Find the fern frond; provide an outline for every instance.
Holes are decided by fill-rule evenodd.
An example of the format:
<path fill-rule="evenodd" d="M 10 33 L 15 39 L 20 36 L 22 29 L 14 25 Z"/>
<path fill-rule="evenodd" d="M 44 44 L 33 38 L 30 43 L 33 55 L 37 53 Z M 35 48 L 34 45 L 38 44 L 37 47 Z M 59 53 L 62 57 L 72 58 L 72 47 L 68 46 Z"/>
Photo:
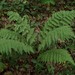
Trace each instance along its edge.
<path fill-rule="evenodd" d="M 21 16 L 16 12 L 10 11 L 6 14 L 10 17 L 8 19 L 11 21 L 16 21 L 20 23 L 22 19 Z"/>
<path fill-rule="evenodd" d="M 75 64 L 68 51 L 64 49 L 53 49 L 55 50 L 50 50 L 43 53 L 39 55 L 38 59 L 44 62 L 59 63 L 63 63 L 66 62 L 64 63 L 68 62 L 72 63 L 74 66 Z"/>
<path fill-rule="evenodd" d="M 14 40 L 2 39 L 0 39 L 0 53 L 4 53 L 9 54 L 10 53 L 11 55 L 12 51 L 14 51 L 15 51 L 22 54 L 22 52 L 26 52 L 31 53 L 29 52 L 34 52 L 32 47 L 28 45 L 18 41 Z M 13 49 L 13 50 L 12 50 L 12 49 Z"/>
<path fill-rule="evenodd" d="M 24 34 L 28 33 L 28 32 L 30 29 L 30 24 L 29 24 L 27 16 L 23 16 L 23 18 L 16 12 L 10 11 L 10 13 L 9 11 L 7 15 L 9 16 L 9 20 L 12 21 L 17 21 L 17 23 L 13 25 L 15 25 L 15 26 L 14 30 L 19 33 L 24 33 Z"/>
<path fill-rule="evenodd" d="M 74 10 L 70 11 L 63 11 L 57 12 L 51 15 L 53 16 L 49 18 L 47 22 L 45 22 L 45 24 L 43 28 L 43 30 L 49 31 L 55 28 L 60 26 L 71 25 L 72 21 L 75 17 L 75 11 Z"/>
<path fill-rule="evenodd" d="M 62 26 L 58 28 L 56 28 L 53 30 L 49 32 L 42 31 L 41 34 L 42 39 L 41 37 L 41 43 L 39 47 L 39 51 L 40 49 L 44 49 L 44 47 L 50 47 L 52 43 L 53 44 L 56 44 L 54 43 L 58 42 L 59 39 L 63 41 L 67 40 L 71 38 L 74 38 L 75 36 L 70 26 Z"/>
<path fill-rule="evenodd" d="M 14 29 L 13 30 L 15 30 L 15 32 L 19 33 L 19 34 L 22 34 L 22 36 L 26 39 L 25 41 L 28 42 L 30 45 L 34 43 L 36 38 L 36 33 L 34 32 L 34 28 L 31 28 L 30 23 L 27 16 L 23 16 L 21 19 L 20 15 L 17 13 L 16 12 L 8 12 L 9 18 L 11 20 L 15 21 L 16 20 L 17 21 L 17 23 L 14 25 Z M 19 20 L 18 19 L 20 19 L 20 22 L 18 22 Z M 18 19 L 15 19 L 17 17 Z M 17 16 L 15 17 L 15 15 Z M 17 15 L 16 14 L 17 14 Z M 19 17 L 20 17 L 20 18 Z"/>

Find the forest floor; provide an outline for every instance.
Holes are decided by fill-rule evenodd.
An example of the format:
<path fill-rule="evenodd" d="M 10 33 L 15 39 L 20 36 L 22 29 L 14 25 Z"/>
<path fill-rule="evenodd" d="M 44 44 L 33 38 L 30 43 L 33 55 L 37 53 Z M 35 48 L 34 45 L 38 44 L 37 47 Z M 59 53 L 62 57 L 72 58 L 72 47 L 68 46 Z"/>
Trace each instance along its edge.
<path fill-rule="evenodd" d="M 7 25 L 11 23 L 8 21 L 8 16 L 5 14 L 9 11 L 16 11 L 14 10 L 18 11 L 18 13 L 22 16 L 26 14 L 28 15 L 32 23 L 37 23 L 37 27 L 40 26 L 42 26 L 45 22 L 52 14 L 52 13 L 63 10 L 75 10 L 75 3 L 72 3 L 72 0 L 60 0 L 62 1 L 58 0 L 57 1 L 55 5 L 48 5 L 44 4 L 46 5 L 42 4 L 38 3 L 38 5 L 36 2 L 32 2 L 30 1 L 28 8 L 24 9 L 22 10 L 24 11 L 20 11 L 18 8 L 14 8 L 13 5 L 12 6 L 10 2 L 12 1 L 10 0 L 6 0 L 9 1 L 9 6 L 10 4 L 11 6 L 11 10 L 8 5 L 7 5 L 0 10 L 0 28 L 3 28 Z M 30 66 L 27 71 L 26 73 L 24 69 L 24 68 L 19 66 L 22 62 L 23 64 L 23 60 L 19 60 L 18 64 L 17 62 L 18 66 L 18 69 L 14 68 L 14 70 L 11 66 L 10 68 L 8 61 L 7 64 L 5 61 L 6 66 L 7 65 L 5 70 L 3 70 L 0 74 L 1 75 L 39 75 L 35 73 L 34 70 L 34 65 L 33 67 L 30 63 Z M 64 69 L 60 64 L 58 68 L 58 64 L 57 66 L 58 70 L 56 71 L 61 71 L 61 68 L 63 70 Z M 43 71 L 39 74 L 42 75 L 50 75 L 43 72 L 46 70 L 41 70 Z M 58 75 L 57 72 L 56 75 Z M 8 8 L 5 8 L 6 7 Z"/>

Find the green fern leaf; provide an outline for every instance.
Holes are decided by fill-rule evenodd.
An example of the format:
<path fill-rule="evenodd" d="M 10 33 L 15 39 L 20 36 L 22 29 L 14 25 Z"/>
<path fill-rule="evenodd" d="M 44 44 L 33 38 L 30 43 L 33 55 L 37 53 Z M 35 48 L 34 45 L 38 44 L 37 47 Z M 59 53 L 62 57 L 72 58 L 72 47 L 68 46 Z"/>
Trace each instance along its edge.
<path fill-rule="evenodd" d="M 43 28 L 43 30 L 48 31 L 49 31 L 60 26 L 71 25 L 73 21 L 73 20 L 75 17 L 75 11 L 73 10 L 71 11 L 63 11 L 57 12 L 51 15 L 53 16 L 49 18 L 47 22 L 45 22 L 45 24 Z"/>
<path fill-rule="evenodd" d="M 14 52 L 15 51 L 22 54 L 24 52 L 29 52 L 27 53 L 34 52 L 32 47 L 28 45 L 18 41 L 14 40 L 2 39 L 0 39 L 0 53 L 4 53 L 9 54 L 10 53 L 11 55 L 12 51 L 12 48 Z"/>
<path fill-rule="evenodd" d="M 59 63 L 63 63 L 66 62 L 64 63 L 68 62 L 72 63 L 74 66 L 75 64 L 73 60 L 67 50 L 61 49 L 53 49 L 55 50 L 50 50 L 43 53 L 39 55 L 38 59 L 44 62 Z"/>

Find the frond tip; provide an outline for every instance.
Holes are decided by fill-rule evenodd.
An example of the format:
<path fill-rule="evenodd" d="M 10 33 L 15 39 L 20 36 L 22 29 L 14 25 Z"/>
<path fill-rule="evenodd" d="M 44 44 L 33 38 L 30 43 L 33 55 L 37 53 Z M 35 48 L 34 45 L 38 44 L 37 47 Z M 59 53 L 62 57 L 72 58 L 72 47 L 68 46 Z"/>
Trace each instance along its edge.
<path fill-rule="evenodd" d="M 73 64 L 74 66 L 75 64 L 73 60 L 67 50 L 61 49 L 56 49 L 54 50 L 50 50 L 43 53 L 39 55 L 38 59 L 44 62 L 59 63 L 68 62 L 69 62 Z"/>

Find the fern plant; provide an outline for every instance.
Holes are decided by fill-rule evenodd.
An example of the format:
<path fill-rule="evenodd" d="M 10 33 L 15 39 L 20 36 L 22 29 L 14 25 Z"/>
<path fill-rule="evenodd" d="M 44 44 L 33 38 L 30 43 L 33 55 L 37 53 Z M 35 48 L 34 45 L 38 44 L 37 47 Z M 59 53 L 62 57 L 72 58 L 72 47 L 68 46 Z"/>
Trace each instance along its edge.
<path fill-rule="evenodd" d="M 43 27 L 41 31 L 40 32 L 40 39 L 39 50 L 50 50 L 45 52 L 41 54 L 40 54 L 38 58 L 42 60 L 43 61 L 47 62 L 51 62 L 60 63 L 58 62 L 62 63 L 67 61 L 72 62 L 73 65 L 75 63 L 73 62 L 71 57 L 70 59 L 69 51 L 68 53 L 67 50 L 61 49 L 61 47 L 59 48 L 58 49 L 57 44 L 58 42 L 62 43 L 63 41 L 63 43 L 67 40 L 74 38 L 75 38 L 75 36 L 72 30 L 71 26 L 72 22 L 75 17 L 75 11 L 74 10 L 72 11 L 63 11 L 57 12 L 52 15 L 52 17 L 50 17 Z"/>
<path fill-rule="evenodd" d="M 68 51 L 64 48 L 62 49 L 61 47 L 57 47 L 57 43 L 60 42 L 60 43 L 64 42 L 63 43 L 67 40 L 69 41 L 69 39 L 75 38 L 75 36 L 70 25 L 71 25 L 73 18 L 74 20 L 75 14 L 74 16 L 75 12 L 74 10 L 70 11 L 63 11 L 57 12 L 53 14 L 52 15 L 44 25 L 42 29 L 41 28 L 37 34 L 36 29 L 36 28 L 32 26 L 31 25 L 29 21 L 27 16 L 25 16 L 21 17 L 18 13 L 14 12 L 8 12 L 9 19 L 10 21 L 14 21 L 14 25 L 12 25 L 12 31 L 10 28 L 2 29 L 0 31 L 0 53 L 4 53 L 8 54 L 10 53 L 11 55 L 12 51 L 15 51 L 22 54 L 24 52 L 28 52 L 28 53 L 32 52 L 33 53 L 37 51 L 37 48 L 39 52 L 40 51 L 39 57 L 38 55 L 37 57 L 39 61 L 41 61 L 45 62 L 58 63 L 69 62 L 73 64 L 74 66 L 74 62 L 71 56 Z"/>

